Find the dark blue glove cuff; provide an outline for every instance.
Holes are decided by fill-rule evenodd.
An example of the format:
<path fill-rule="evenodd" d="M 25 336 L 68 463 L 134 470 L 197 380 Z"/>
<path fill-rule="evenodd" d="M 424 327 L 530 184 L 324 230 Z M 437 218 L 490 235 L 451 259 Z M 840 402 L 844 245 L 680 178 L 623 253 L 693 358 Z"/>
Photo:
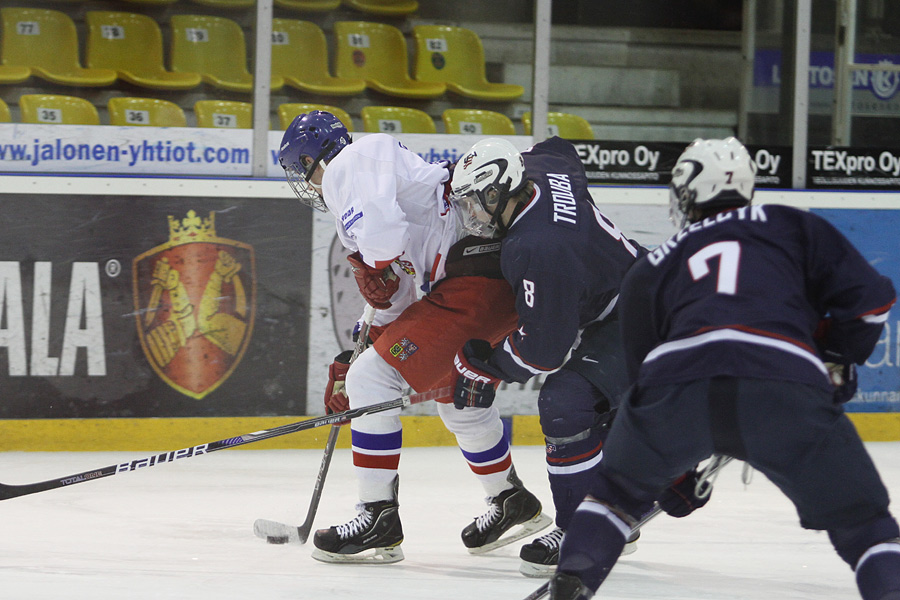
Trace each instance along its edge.
<path fill-rule="evenodd" d="M 695 494 L 699 476 L 696 470 L 692 469 L 673 483 L 661 493 L 657 501 L 662 509 L 671 516 L 680 518 L 688 515 L 708 502 L 710 495 L 709 482 L 705 482 L 701 492 L 705 494 L 701 499 Z"/>
<path fill-rule="evenodd" d="M 488 341 L 475 339 L 468 341 L 454 359 L 454 365 L 457 375 L 454 387 L 454 406 L 458 409 L 462 409 L 468 406 L 486 408 L 492 405 L 495 397 L 496 386 L 502 378 L 502 374 L 496 369 L 487 364 L 493 351 Z"/>

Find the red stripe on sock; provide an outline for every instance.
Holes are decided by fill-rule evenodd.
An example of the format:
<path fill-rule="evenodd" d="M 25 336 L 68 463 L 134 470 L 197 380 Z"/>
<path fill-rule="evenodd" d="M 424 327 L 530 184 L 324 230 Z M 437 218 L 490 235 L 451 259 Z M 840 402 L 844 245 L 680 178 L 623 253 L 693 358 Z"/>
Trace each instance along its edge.
<path fill-rule="evenodd" d="M 353 464 L 358 467 L 378 469 L 388 469 L 397 470 L 399 465 L 400 454 L 382 455 L 370 455 L 353 452 Z"/>
<path fill-rule="evenodd" d="M 477 466 L 469 462 L 470 469 L 477 475 L 487 475 L 502 472 L 510 468 L 511 464 L 511 455 L 507 453 L 507 456 L 500 462 L 482 466 Z"/>

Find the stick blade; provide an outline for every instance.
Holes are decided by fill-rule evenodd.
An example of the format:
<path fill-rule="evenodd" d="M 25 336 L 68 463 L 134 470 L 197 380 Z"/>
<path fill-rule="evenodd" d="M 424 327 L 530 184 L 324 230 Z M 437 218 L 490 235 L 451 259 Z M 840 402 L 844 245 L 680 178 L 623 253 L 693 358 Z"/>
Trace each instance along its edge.
<path fill-rule="evenodd" d="M 257 519 L 254 523 L 253 528 L 254 534 L 272 544 L 304 544 L 308 538 L 309 532 L 307 531 L 302 536 L 299 527 L 265 519 Z"/>

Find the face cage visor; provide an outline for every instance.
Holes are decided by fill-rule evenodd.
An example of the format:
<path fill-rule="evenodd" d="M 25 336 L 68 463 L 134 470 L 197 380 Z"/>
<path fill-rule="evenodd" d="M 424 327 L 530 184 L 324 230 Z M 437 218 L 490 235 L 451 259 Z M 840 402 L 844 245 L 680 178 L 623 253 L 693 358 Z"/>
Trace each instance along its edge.
<path fill-rule="evenodd" d="M 472 235 L 485 238 L 493 238 L 497 233 L 497 228 L 493 216 L 485 209 L 476 192 L 472 191 L 462 195 L 453 194 L 451 200 L 460 222 L 465 231 Z"/>
<path fill-rule="evenodd" d="M 296 163 L 285 168 L 286 179 L 301 203 L 311 207 L 316 210 L 323 212 L 327 212 L 327 208 L 320 192 L 322 187 L 311 183 L 308 179 L 311 175 L 311 172 L 307 173 L 299 172 Z"/>

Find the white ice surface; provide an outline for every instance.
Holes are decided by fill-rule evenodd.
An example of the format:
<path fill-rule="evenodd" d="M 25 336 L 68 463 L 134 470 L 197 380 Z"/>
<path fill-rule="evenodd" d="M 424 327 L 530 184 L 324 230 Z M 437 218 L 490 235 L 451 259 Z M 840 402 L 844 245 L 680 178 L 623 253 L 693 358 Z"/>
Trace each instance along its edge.
<path fill-rule="evenodd" d="M 401 509 L 406 560 L 394 565 L 331 565 L 311 559 L 311 545 L 270 546 L 252 534 L 252 523 L 261 517 L 299 524 L 305 515 L 322 452 L 310 450 L 282 451 L 229 450 L 0 502 L 0 596 L 3 600 L 84 599 L 94 600 L 247 598 L 306 600 L 368 599 L 381 600 L 465 599 L 521 600 L 542 582 L 518 574 L 518 543 L 484 556 L 469 556 L 458 539 L 461 528 L 484 510 L 483 493 L 455 447 L 405 449 L 401 461 Z M 747 488 L 740 482 L 740 463 L 732 463 L 721 472 L 709 505 L 687 519 L 658 518 L 645 527 L 637 552 L 621 560 L 596 597 L 614 600 L 810 600 L 858 598 L 851 570 L 834 554 L 826 534 L 802 530 L 791 504 L 758 472 Z M 0 453 L 0 482 L 17 484 L 59 477 L 151 454 L 119 453 Z M 355 515 L 356 487 L 348 450 L 336 451 L 316 524 L 317 528 L 344 522 Z M 521 477 L 552 511 L 541 446 L 514 447 L 514 459 Z M 900 495 L 900 442 L 867 444 L 893 497 Z"/>

